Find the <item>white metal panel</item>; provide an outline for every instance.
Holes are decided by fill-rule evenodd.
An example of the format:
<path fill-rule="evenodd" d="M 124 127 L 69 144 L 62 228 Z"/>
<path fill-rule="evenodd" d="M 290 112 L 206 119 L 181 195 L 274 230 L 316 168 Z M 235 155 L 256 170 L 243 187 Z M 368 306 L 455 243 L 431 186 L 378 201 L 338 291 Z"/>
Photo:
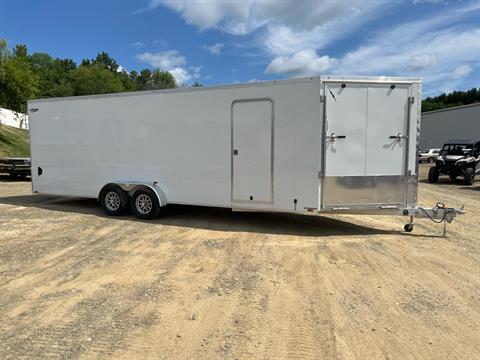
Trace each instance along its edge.
<path fill-rule="evenodd" d="M 232 106 L 233 145 L 232 197 L 232 201 L 247 201 L 268 203 L 273 201 L 273 170 L 272 153 L 273 139 L 272 135 L 273 131 L 273 101 L 264 99 L 262 100 L 255 100 L 235 101 Z"/>
<path fill-rule="evenodd" d="M 365 171 L 365 149 L 366 133 L 367 111 L 367 87 L 363 84 L 349 84 L 343 88 L 341 83 L 325 83 L 326 107 L 326 126 L 325 131 L 326 135 L 325 158 L 325 176 L 357 176 L 364 175 Z M 334 140 L 330 138 L 332 135 L 345 137 Z"/>
<path fill-rule="evenodd" d="M 307 208 L 318 208 L 320 180 L 318 174 L 321 168 L 321 125 L 323 121 L 323 103 L 320 102 L 320 82 L 315 83 L 298 85 L 295 86 L 295 127 L 294 136 L 287 134 L 288 138 L 295 140 L 295 150 L 292 152 L 295 157 L 294 177 L 295 177 L 294 199 L 289 199 L 291 205 L 296 198 L 297 202 L 295 207 L 298 211 Z M 292 117 L 286 120 L 292 122 Z M 276 115 L 276 120 L 279 116 L 280 115 Z"/>
<path fill-rule="evenodd" d="M 30 112 L 32 125 L 31 138 L 34 175 L 33 180 L 33 190 L 41 193 L 95 198 L 104 184 L 117 181 L 127 181 L 158 182 L 169 203 L 175 203 L 282 211 L 294 209 L 294 198 L 317 200 L 319 188 L 311 185 L 318 182 L 317 142 L 312 144 L 309 139 L 298 139 L 303 142 L 299 148 L 295 147 L 295 120 L 298 116 L 302 121 L 302 132 L 311 134 L 317 130 L 310 124 L 318 123 L 318 98 L 319 80 L 314 78 L 295 81 L 291 80 L 264 84 L 252 84 L 209 89 L 194 89 L 80 97 L 61 99 L 37 100 L 29 103 L 30 109 L 35 108 L 38 112 Z M 275 119 L 275 175 L 273 179 L 275 192 L 274 203 L 232 203 L 231 150 L 231 113 L 233 100 L 271 97 L 277 109 Z M 301 189 L 297 191 L 295 185 L 297 170 Z M 45 170 L 41 176 L 36 175 L 36 170 L 39 165 Z M 296 92 L 301 100 L 296 107 Z"/>
<path fill-rule="evenodd" d="M 405 150 L 408 139 L 403 137 L 398 139 L 389 138 L 392 136 L 406 136 L 408 132 L 406 128 L 406 123 L 408 112 L 409 102 L 408 104 L 409 89 L 409 85 L 396 85 L 393 90 L 388 83 L 383 85 L 371 85 L 368 89 L 367 141 L 366 142 L 366 164 L 365 175 L 400 175 L 405 174 Z"/>

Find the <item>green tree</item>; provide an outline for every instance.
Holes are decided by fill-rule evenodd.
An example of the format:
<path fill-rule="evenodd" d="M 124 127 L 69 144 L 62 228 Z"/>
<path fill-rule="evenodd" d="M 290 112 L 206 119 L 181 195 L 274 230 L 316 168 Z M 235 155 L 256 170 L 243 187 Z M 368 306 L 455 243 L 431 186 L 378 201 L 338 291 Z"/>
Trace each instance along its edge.
<path fill-rule="evenodd" d="M 114 73 L 117 73 L 119 66 L 116 61 L 116 60 L 110 57 L 108 53 L 104 52 L 98 54 L 96 58 L 91 61 L 92 66 L 93 65 L 97 65 L 106 69 Z"/>
<path fill-rule="evenodd" d="M 5 40 L 0 40 L 0 106 L 20 112 L 26 112 L 27 101 L 36 97 L 38 90 L 38 79 L 32 69 L 27 56 L 27 49 L 25 45 L 18 45 L 12 54 L 9 50 Z"/>
<path fill-rule="evenodd" d="M 158 70 L 154 70 L 151 76 L 150 86 L 150 90 L 152 90 L 174 88 L 177 86 L 175 79 L 171 73 L 167 71 L 164 71 L 156 69 Z"/>
<path fill-rule="evenodd" d="M 137 91 L 150 90 L 150 82 L 152 74 L 152 73 L 149 69 L 145 69 L 140 72 L 136 79 Z"/>
<path fill-rule="evenodd" d="M 89 66 L 81 66 L 75 70 L 72 71 L 70 77 L 74 95 L 86 95 L 122 92 L 124 90 L 122 82 L 115 74 L 108 70 L 97 65 L 91 65 Z"/>
<path fill-rule="evenodd" d="M 457 106 L 470 104 L 480 102 L 480 89 L 476 88 L 473 88 L 467 91 L 454 91 L 448 94 L 444 93 L 434 97 L 428 97 L 422 101 L 422 112 L 424 112 L 446 108 Z"/>
<path fill-rule="evenodd" d="M 39 92 L 38 97 L 42 98 L 55 97 L 69 96 L 73 95 L 73 89 L 70 82 L 70 72 L 76 68 L 76 64 L 71 59 L 54 59 L 49 55 L 45 53 L 35 53 L 28 57 L 33 70 L 40 80 L 39 83 Z"/>
<path fill-rule="evenodd" d="M 136 83 L 131 77 L 128 73 L 126 70 L 119 72 L 116 73 L 116 77 L 119 78 L 122 83 L 123 89 L 123 91 L 136 91 L 137 89 Z"/>

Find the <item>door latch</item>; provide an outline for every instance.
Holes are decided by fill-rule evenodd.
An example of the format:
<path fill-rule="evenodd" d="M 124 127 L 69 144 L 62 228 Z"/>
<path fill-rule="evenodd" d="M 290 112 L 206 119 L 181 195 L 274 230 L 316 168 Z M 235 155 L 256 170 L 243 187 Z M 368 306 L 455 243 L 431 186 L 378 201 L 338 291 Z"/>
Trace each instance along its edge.
<path fill-rule="evenodd" d="M 335 142 L 337 138 L 338 139 L 344 139 L 347 137 L 344 135 L 336 135 L 333 131 L 332 134 L 329 136 L 326 137 L 331 140 L 333 142 Z"/>
<path fill-rule="evenodd" d="M 389 136 L 390 139 L 396 139 L 397 141 L 401 141 L 402 139 L 406 139 L 409 137 L 402 134 L 403 133 L 399 133 L 396 135 Z"/>

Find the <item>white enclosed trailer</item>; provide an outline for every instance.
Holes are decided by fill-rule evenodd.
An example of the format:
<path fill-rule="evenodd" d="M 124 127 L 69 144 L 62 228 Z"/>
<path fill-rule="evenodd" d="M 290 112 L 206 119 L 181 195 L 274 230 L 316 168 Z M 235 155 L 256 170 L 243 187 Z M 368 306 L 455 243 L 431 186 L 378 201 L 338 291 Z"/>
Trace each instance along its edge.
<path fill-rule="evenodd" d="M 169 204 L 183 204 L 226 207 L 236 210 L 255 211 L 361 213 L 400 215 L 415 216 L 429 216 L 450 221 L 460 211 L 453 209 L 424 209 L 416 207 L 418 174 L 418 149 L 421 97 L 421 80 L 409 78 L 324 77 L 198 88 L 190 88 L 104 95 L 35 100 L 29 102 L 33 193 L 98 198 L 107 213 L 114 215 L 123 213 L 130 207 L 139 218 L 154 218 L 159 208 Z"/>

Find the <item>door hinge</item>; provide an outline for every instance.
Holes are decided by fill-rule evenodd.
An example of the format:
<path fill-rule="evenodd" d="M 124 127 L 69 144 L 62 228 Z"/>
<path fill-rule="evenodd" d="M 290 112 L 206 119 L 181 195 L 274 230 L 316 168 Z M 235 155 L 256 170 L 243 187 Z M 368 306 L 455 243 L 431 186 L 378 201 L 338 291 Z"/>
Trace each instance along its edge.
<path fill-rule="evenodd" d="M 321 171 L 318 172 L 318 177 L 319 179 L 323 178 L 323 172 Z"/>
<path fill-rule="evenodd" d="M 326 101 L 326 96 L 325 95 L 321 95 L 320 97 L 320 101 L 321 103 Z"/>
<path fill-rule="evenodd" d="M 415 98 L 413 97 L 408 97 L 408 100 L 410 104 L 413 104 L 415 102 Z"/>

